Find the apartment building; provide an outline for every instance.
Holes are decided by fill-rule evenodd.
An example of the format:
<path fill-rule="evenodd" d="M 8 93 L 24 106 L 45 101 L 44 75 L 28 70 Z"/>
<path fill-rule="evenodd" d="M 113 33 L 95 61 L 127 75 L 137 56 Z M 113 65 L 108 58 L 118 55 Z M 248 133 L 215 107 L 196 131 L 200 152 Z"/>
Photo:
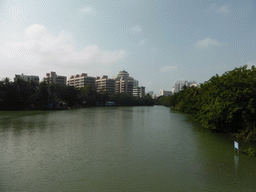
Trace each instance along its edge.
<path fill-rule="evenodd" d="M 96 77 L 91 77 L 86 74 L 87 73 L 81 73 L 83 74 L 78 74 L 70 76 L 70 80 L 69 78 L 68 83 L 69 86 L 73 86 L 77 88 L 80 88 L 85 86 L 89 86 L 93 89 L 95 90 L 96 88 Z"/>
<path fill-rule="evenodd" d="M 118 72 L 117 76 L 113 77 L 116 81 L 116 93 L 127 93 L 132 95 L 133 93 L 133 87 L 138 86 L 139 82 L 133 78 L 131 77 L 129 77 L 129 73 L 127 71 L 123 70 L 123 71 Z"/>
<path fill-rule="evenodd" d="M 160 90 L 159 96 L 171 96 L 173 94 L 172 91 L 170 91 Z"/>
<path fill-rule="evenodd" d="M 43 81 L 47 84 L 55 84 L 62 85 L 66 85 L 67 79 L 67 77 L 65 76 L 59 76 L 55 73 L 57 72 L 49 72 L 51 73 L 46 73 L 46 77 L 43 78 Z"/>
<path fill-rule="evenodd" d="M 17 81 L 17 79 L 22 79 L 27 82 L 29 82 L 34 81 L 39 83 L 39 76 L 27 75 L 22 74 L 20 75 L 15 74 L 14 82 L 15 81 Z"/>
<path fill-rule="evenodd" d="M 142 98 L 145 97 L 145 87 L 141 86 L 142 87 L 134 87 L 133 90 L 133 96 L 136 97 Z"/>
<path fill-rule="evenodd" d="M 133 82 L 123 77 L 119 78 L 121 79 L 116 79 L 116 93 L 125 93 L 132 94 L 133 92 Z"/>
<path fill-rule="evenodd" d="M 116 88 L 115 90 L 116 83 L 115 79 L 109 79 L 108 76 L 103 75 L 101 78 L 99 77 L 96 78 L 96 88 L 98 93 L 103 93 L 107 92 L 110 95 L 114 95 Z"/>

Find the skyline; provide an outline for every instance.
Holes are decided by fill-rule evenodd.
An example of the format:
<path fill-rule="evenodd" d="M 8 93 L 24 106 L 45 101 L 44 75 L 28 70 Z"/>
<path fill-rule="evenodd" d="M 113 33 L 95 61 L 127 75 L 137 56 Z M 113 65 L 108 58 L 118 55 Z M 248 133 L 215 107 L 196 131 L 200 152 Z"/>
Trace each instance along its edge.
<path fill-rule="evenodd" d="M 69 0 L 41 1 L 16 0 L 10 1 L 5 0 L 0 2 L 1 33 L 0 38 L 0 78 L 8 77 L 12 79 L 16 74 L 37 75 L 42 79 L 46 73 L 53 71 L 68 78 L 75 74 L 86 73 L 90 76 L 100 76 L 105 75 L 112 77 L 122 70 L 126 71 L 139 82 L 140 86 L 146 86 L 146 92 L 151 91 L 157 93 L 161 90 L 171 90 L 177 80 L 195 81 L 200 84 L 214 76 L 247 64 L 249 67 L 256 64 L 255 48 L 256 36 L 255 14 L 256 3 L 252 0 L 244 2 L 227 0 L 222 1 L 216 0 L 197 0 L 191 1 L 185 0 L 161 1 L 139 0 L 125 0 L 121 1 L 91 0 L 84 1 L 80 0 L 68 1 Z"/>

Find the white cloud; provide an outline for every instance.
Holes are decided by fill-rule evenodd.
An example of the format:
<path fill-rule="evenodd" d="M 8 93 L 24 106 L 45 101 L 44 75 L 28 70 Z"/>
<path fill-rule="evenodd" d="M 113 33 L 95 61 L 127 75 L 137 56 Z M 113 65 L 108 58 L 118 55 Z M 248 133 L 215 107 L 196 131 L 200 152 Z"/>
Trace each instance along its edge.
<path fill-rule="evenodd" d="M 172 66 L 168 65 L 170 66 L 164 66 L 160 68 L 160 71 L 163 72 L 170 72 L 175 70 L 178 68 L 176 66 Z"/>
<path fill-rule="evenodd" d="M 133 34 L 143 33 L 143 30 L 141 26 L 137 25 L 138 26 L 135 26 L 130 29 Z"/>
<path fill-rule="evenodd" d="M 97 12 L 91 5 L 87 5 L 80 10 L 80 11 L 86 14 L 97 14 Z"/>
<path fill-rule="evenodd" d="M 33 67 L 58 65 L 59 66 L 71 66 L 74 68 L 82 66 L 94 65 L 98 65 L 103 66 L 109 64 L 113 64 L 118 61 L 125 57 L 128 53 L 124 50 L 108 51 L 101 50 L 98 45 L 86 45 L 83 49 L 79 50 L 75 47 L 73 38 L 70 34 L 66 32 L 61 32 L 57 37 L 47 31 L 47 29 L 43 25 L 35 24 L 26 29 L 24 33 L 18 36 L 14 34 L 12 35 L 5 35 L 6 38 L 1 40 L 0 45 L 0 64 L 1 68 L 8 69 L 18 69 L 16 68 L 24 69 Z"/>
<path fill-rule="evenodd" d="M 220 43 L 216 40 L 210 39 L 211 38 L 207 38 L 201 41 L 198 41 L 195 45 L 196 47 L 203 48 L 207 48 L 211 46 L 217 46 L 222 44 Z"/>

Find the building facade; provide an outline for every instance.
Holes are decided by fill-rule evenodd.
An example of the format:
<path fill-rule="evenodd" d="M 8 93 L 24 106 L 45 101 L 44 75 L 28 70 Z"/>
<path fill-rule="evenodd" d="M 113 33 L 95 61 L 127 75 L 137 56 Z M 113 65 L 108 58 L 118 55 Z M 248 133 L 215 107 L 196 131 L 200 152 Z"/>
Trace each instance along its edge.
<path fill-rule="evenodd" d="M 145 96 L 145 87 L 141 86 L 142 87 L 134 87 L 133 90 L 133 96 L 135 97 L 144 98 Z"/>
<path fill-rule="evenodd" d="M 124 71 L 120 71 L 117 75 L 118 76 L 112 77 L 115 79 L 116 83 L 116 93 L 124 93 L 131 94 L 132 96 L 133 92 L 133 89 L 134 85 L 138 85 L 139 83 L 138 81 L 131 77 L 129 77 L 129 73 L 127 71 L 123 70 Z"/>
<path fill-rule="evenodd" d="M 39 83 L 39 76 L 27 75 L 22 74 L 20 75 L 15 74 L 14 82 L 15 81 L 17 81 L 17 79 L 22 79 L 27 82 L 29 82 L 34 81 Z"/>
<path fill-rule="evenodd" d="M 84 73 L 81 73 L 83 74 L 78 74 L 70 76 L 69 81 L 68 79 L 68 84 L 69 86 L 73 86 L 77 88 L 80 88 L 86 86 L 91 86 L 89 87 L 95 90 L 96 90 L 96 77 L 90 77 L 86 75 L 88 74 Z"/>
<path fill-rule="evenodd" d="M 65 76 L 59 76 L 55 73 L 57 72 L 49 72 L 51 73 L 46 73 L 46 77 L 43 78 L 43 81 L 47 84 L 55 84 L 62 85 L 66 85 L 67 81 L 67 77 Z"/>
<path fill-rule="evenodd" d="M 102 76 L 101 78 L 99 77 L 96 78 L 96 88 L 98 93 L 103 93 L 107 92 L 110 95 L 114 95 L 116 90 L 115 85 L 116 87 L 116 83 L 115 79 L 109 79 L 108 76 Z"/>
<path fill-rule="evenodd" d="M 160 90 L 159 96 L 171 96 L 173 94 L 172 91 L 170 91 Z"/>
<path fill-rule="evenodd" d="M 129 79 L 126 79 L 122 77 L 121 79 L 117 79 L 116 82 L 116 93 L 123 93 L 132 94 L 133 92 L 133 82 L 128 80 Z"/>
<path fill-rule="evenodd" d="M 174 88 L 174 92 L 176 93 L 182 90 L 184 86 L 191 87 L 192 86 L 196 86 L 197 88 L 197 84 L 196 81 L 189 81 L 191 82 L 185 81 L 177 81 L 175 84 Z"/>
<path fill-rule="evenodd" d="M 181 91 L 184 86 L 188 86 L 188 81 L 177 81 L 175 84 L 174 92 L 176 93 L 180 91 Z"/>

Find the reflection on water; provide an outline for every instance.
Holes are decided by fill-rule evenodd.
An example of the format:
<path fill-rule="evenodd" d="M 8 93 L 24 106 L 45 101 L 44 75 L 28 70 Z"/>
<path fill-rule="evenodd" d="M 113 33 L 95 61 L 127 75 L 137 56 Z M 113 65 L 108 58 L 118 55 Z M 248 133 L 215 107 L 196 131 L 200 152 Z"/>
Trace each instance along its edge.
<path fill-rule="evenodd" d="M 242 154 L 234 154 L 233 145 L 233 140 L 224 134 L 216 133 L 206 130 L 189 120 L 189 116 L 176 112 L 171 111 L 167 108 L 160 106 L 152 107 L 105 107 L 60 111 L 1 112 L 0 125 L 0 191 L 253 191 L 255 187 L 256 166 L 255 159 Z"/>
<path fill-rule="evenodd" d="M 234 169 L 236 172 L 237 173 L 239 162 L 239 156 L 240 155 L 236 154 L 234 156 Z"/>

